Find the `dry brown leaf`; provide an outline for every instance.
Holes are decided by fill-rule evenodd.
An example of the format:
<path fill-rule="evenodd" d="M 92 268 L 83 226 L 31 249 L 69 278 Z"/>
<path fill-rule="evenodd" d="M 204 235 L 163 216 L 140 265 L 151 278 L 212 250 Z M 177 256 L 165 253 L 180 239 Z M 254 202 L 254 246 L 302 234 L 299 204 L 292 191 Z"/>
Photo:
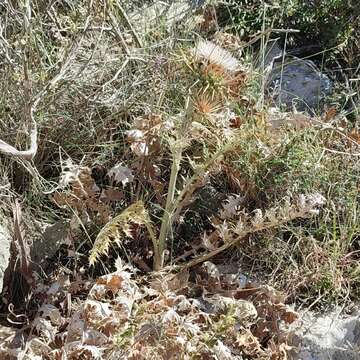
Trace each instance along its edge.
<path fill-rule="evenodd" d="M 130 183 L 134 180 L 134 176 L 132 172 L 132 170 L 125 166 L 121 165 L 121 163 L 120 163 L 118 164 L 117 164 L 108 171 L 107 175 L 117 183 L 122 183 L 123 187 L 124 186 L 128 183 Z"/>
<path fill-rule="evenodd" d="M 56 191 L 52 199 L 60 207 L 68 207 L 77 211 L 81 218 L 85 218 L 87 220 L 95 220 L 101 224 L 106 223 L 110 217 L 110 210 L 109 206 L 100 200 L 100 192 L 92 176 L 92 173 L 90 168 L 78 165 L 72 163 L 71 159 L 70 159 L 63 163 L 63 170 L 59 182 L 60 188 L 70 187 L 70 190 L 63 192 Z"/>
<path fill-rule="evenodd" d="M 202 244 L 204 248 L 210 251 L 214 250 L 219 246 L 220 240 L 220 235 L 218 231 L 216 230 L 212 232 L 211 231 L 210 235 L 204 233 L 202 237 Z M 216 219 L 213 219 L 213 223 L 215 224 Z"/>
<path fill-rule="evenodd" d="M 66 354 L 66 356 L 67 360 L 79 360 L 77 359 L 86 360 L 101 360 L 103 359 L 103 355 L 104 349 L 97 346 L 87 345 L 83 345 L 81 341 L 77 341 L 65 344 L 64 349 L 64 354 Z"/>
<path fill-rule="evenodd" d="M 330 121 L 331 120 L 336 116 L 337 112 L 337 111 L 336 107 L 330 107 L 330 108 L 326 110 L 325 114 L 323 116 L 323 121 L 326 122 Z"/>
<path fill-rule="evenodd" d="M 298 313 L 286 305 L 281 303 L 279 304 L 274 305 L 275 310 L 278 312 L 282 320 L 288 324 L 290 324 L 297 320 L 299 317 Z"/>
<path fill-rule="evenodd" d="M 189 274 L 190 273 L 186 270 L 178 273 L 174 275 L 175 274 L 169 274 L 163 277 L 160 277 L 155 279 L 150 282 L 150 288 L 158 292 L 174 291 L 178 291 L 188 286 Z"/>
<path fill-rule="evenodd" d="M 96 283 L 98 284 L 105 285 L 107 289 L 111 291 L 114 294 L 116 294 L 121 288 L 123 284 L 123 278 L 120 276 L 116 274 L 107 274 L 109 275 L 105 275 L 97 279 Z"/>
<path fill-rule="evenodd" d="M 111 343 L 108 337 L 99 331 L 92 329 L 88 329 L 86 330 L 85 330 L 82 336 L 82 341 L 84 345 L 101 346 Z"/>
<path fill-rule="evenodd" d="M 114 202 L 118 201 L 123 200 L 125 195 L 124 194 L 123 192 L 112 188 L 108 188 L 110 189 L 103 189 L 100 196 L 100 200 L 104 202 Z"/>
<path fill-rule="evenodd" d="M 231 219 L 236 216 L 238 215 L 241 205 L 243 205 L 245 198 L 244 196 L 236 194 L 228 196 L 228 197 L 222 204 L 222 209 L 219 214 L 220 217 L 225 220 L 226 219 Z"/>
<path fill-rule="evenodd" d="M 188 286 L 189 276 L 189 272 L 186 270 L 180 272 L 174 276 L 170 278 L 165 280 L 167 285 L 167 288 L 172 291 L 178 291 Z"/>
<path fill-rule="evenodd" d="M 137 118 L 134 122 L 134 128 L 126 132 L 127 136 L 127 140 L 130 145 L 130 147 L 134 154 L 140 157 L 147 156 L 156 152 L 161 149 L 158 139 L 160 135 L 160 130 L 167 130 L 172 128 L 173 124 L 168 121 L 163 121 L 162 116 L 155 114 L 151 114 L 146 117 L 142 118 Z"/>
<path fill-rule="evenodd" d="M 253 335 L 250 331 L 251 330 L 244 330 L 246 331 L 240 333 L 237 335 L 235 345 L 241 349 L 245 354 L 255 356 L 259 354 L 263 354 L 263 350 L 262 349 L 258 338 Z"/>
<path fill-rule="evenodd" d="M 357 129 L 352 129 L 349 134 L 349 137 L 357 143 L 360 144 L 360 135 L 359 131 L 355 130 Z"/>
<path fill-rule="evenodd" d="M 83 313 L 85 320 L 91 320 L 91 321 L 96 319 L 101 320 L 104 318 L 107 318 L 113 315 L 112 310 L 111 312 L 110 304 L 103 302 L 87 299 L 89 300 L 86 300 L 83 306 Z"/>

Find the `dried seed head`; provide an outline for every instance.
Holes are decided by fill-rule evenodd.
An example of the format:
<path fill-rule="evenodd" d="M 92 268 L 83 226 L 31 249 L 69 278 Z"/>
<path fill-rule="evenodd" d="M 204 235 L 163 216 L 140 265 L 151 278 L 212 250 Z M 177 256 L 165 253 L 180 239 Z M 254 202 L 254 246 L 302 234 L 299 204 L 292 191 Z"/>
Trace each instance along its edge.
<path fill-rule="evenodd" d="M 200 41 L 193 50 L 193 55 L 197 61 L 203 61 L 207 62 L 209 66 L 213 67 L 218 72 L 226 72 L 235 73 L 240 67 L 239 61 L 235 58 L 227 51 L 213 43 L 209 41 Z"/>
<path fill-rule="evenodd" d="M 194 106 L 197 112 L 204 115 L 212 115 L 220 111 L 221 110 L 221 106 L 220 102 L 206 94 L 201 94 L 194 99 Z"/>

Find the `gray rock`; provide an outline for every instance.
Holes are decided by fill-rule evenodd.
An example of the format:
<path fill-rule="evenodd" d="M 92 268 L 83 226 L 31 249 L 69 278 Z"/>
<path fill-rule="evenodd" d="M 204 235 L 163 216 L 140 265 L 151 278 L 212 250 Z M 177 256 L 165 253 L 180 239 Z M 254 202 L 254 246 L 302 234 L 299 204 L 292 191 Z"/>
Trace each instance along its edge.
<path fill-rule="evenodd" d="M 11 236 L 9 224 L 4 214 L 0 211 L 0 294 L 1 292 L 3 287 L 4 275 L 5 271 L 7 268 L 9 264 L 10 252 L 10 245 L 12 240 L 12 236 Z"/>
<path fill-rule="evenodd" d="M 61 245 L 66 243 L 69 233 L 69 224 L 65 221 L 59 221 L 53 224 L 42 224 L 41 229 L 37 229 L 37 236 L 34 236 L 34 240 L 31 249 L 31 257 L 33 262 L 41 266 L 47 259 L 51 259 L 56 253 L 59 249 Z"/>
<path fill-rule="evenodd" d="M 311 312 L 302 318 L 300 325 L 295 331 L 292 343 L 298 350 L 293 353 L 291 359 L 296 360 L 360 360 L 360 313 L 351 316 L 339 315 L 336 311 L 328 314 L 317 316 Z"/>
<path fill-rule="evenodd" d="M 329 77 L 318 69 L 313 61 L 300 59 L 298 57 L 286 55 L 283 59 L 283 51 L 276 42 L 270 42 L 267 46 L 264 56 L 264 64 L 267 71 L 266 90 L 276 106 L 283 107 L 288 110 L 306 111 L 310 113 L 314 113 L 321 109 L 327 96 L 331 94 L 333 85 Z M 262 65 L 259 62 L 258 66 Z"/>
<path fill-rule="evenodd" d="M 320 72 L 312 61 L 304 60 L 295 57 L 287 58 L 283 67 L 278 60 L 274 64 L 274 68 L 269 79 L 269 89 L 276 105 L 284 105 L 288 109 L 295 108 L 300 111 L 307 111 L 312 112 L 320 109 L 323 102 L 326 96 L 330 95 L 332 88 L 331 80 L 324 74 Z"/>

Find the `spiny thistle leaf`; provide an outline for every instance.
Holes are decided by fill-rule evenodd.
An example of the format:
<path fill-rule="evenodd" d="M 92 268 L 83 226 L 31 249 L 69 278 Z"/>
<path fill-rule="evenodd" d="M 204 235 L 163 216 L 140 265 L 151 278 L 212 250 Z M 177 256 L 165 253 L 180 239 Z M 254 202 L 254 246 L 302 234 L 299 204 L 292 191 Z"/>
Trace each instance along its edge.
<path fill-rule="evenodd" d="M 142 201 L 138 201 L 131 205 L 120 214 L 111 220 L 102 228 L 97 237 L 90 253 L 89 259 L 90 265 L 94 265 L 98 261 L 100 256 L 108 253 L 109 248 L 112 243 L 119 244 L 123 237 L 126 236 L 131 237 L 131 230 L 130 223 L 141 225 L 148 224 L 150 223 L 149 215 Z"/>

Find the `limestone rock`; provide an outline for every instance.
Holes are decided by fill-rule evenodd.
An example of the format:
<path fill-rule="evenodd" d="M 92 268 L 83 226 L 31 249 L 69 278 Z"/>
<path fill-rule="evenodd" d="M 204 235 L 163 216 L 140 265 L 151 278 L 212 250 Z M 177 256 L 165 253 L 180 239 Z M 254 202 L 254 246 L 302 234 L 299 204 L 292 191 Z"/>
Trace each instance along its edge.
<path fill-rule="evenodd" d="M 331 312 L 320 316 L 310 313 L 303 317 L 301 324 L 296 330 L 293 339 L 293 344 L 298 350 L 292 354 L 292 360 L 360 360 L 360 312 L 350 316 L 340 315 L 336 312 Z"/>
<path fill-rule="evenodd" d="M 39 229 L 34 236 L 34 240 L 31 249 L 31 257 L 33 262 L 39 265 L 41 265 L 47 260 L 52 258 L 60 248 L 61 245 L 66 243 L 68 238 L 69 230 L 69 224 L 65 221 L 59 221 L 53 224 L 42 224 L 41 229 Z"/>
<path fill-rule="evenodd" d="M 330 94 L 332 88 L 332 84 L 328 76 L 319 71 L 314 63 L 308 60 L 304 60 L 294 57 L 288 57 L 283 65 L 278 60 L 274 64 L 274 69 L 271 74 L 269 80 L 269 88 L 275 103 L 279 105 L 285 105 L 289 110 L 293 107 L 300 111 L 304 111 L 313 112 L 321 108 L 321 106 L 326 96 Z"/>
<path fill-rule="evenodd" d="M 305 60 L 295 56 L 284 55 L 282 50 L 277 42 L 269 42 L 265 52 L 263 61 L 267 73 L 266 88 L 269 96 L 273 101 L 274 105 L 290 110 L 306 111 L 311 114 L 315 113 L 323 107 L 327 97 L 331 94 L 333 86 L 332 82 L 326 74 L 319 70 L 314 62 L 309 60 Z M 262 66 L 259 60 L 258 66 Z"/>
<path fill-rule="evenodd" d="M 4 275 L 5 271 L 7 268 L 9 264 L 10 252 L 10 246 L 12 238 L 8 221 L 7 221 L 5 216 L 1 211 L 0 214 L 0 294 L 1 292 L 3 287 Z"/>

